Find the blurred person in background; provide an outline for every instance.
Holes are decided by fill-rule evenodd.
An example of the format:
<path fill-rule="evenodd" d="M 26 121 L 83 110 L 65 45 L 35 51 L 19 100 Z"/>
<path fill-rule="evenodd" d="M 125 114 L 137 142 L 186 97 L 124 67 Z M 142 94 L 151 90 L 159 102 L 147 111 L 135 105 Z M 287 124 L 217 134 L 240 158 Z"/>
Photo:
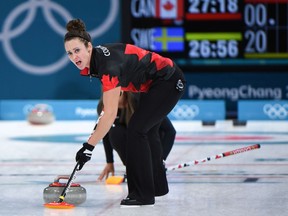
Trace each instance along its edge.
<path fill-rule="evenodd" d="M 103 139 L 103 144 L 107 163 L 97 180 L 101 181 L 108 178 L 110 173 L 113 177 L 115 173 L 113 150 L 117 152 L 123 164 L 126 165 L 126 152 L 127 132 L 127 128 L 131 117 L 133 113 L 137 106 L 140 95 L 138 93 L 124 92 L 121 91 L 119 99 L 118 111 L 117 116 L 112 127 Z M 162 121 L 159 127 L 159 134 L 161 142 L 162 148 L 162 157 L 164 164 L 173 146 L 176 134 L 176 130 L 167 115 Z M 103 109 L 103 102 L 102 97 L 99 101 L 97 109 L 98 115 L 100 116 Z M 149 139 L 154 139 L 154 136 Z M 96 125 L 94 129 L 95 130 L 97 125 Z"/>

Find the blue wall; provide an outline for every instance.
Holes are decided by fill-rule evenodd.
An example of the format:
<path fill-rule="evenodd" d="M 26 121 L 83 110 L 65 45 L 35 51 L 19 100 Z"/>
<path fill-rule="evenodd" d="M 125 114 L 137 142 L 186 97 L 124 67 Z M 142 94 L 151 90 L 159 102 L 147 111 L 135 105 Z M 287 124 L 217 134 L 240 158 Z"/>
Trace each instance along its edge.
<path fill-rule="evenodd" d="M 14 0 L 12 1 L 0 1 L 0 100 L 7 99 L 73 99 L 98 99 L 100 95 L 100 82 L 94 78 L 91 83 L 89 78 L 80 76 L 78 70 L 68 59 L 65 53 L 63 42 L 63 37 L 66 32 L 65 27 L 67 21 L 73 18 L 80 18 L 85 21 L 87 29 L 92 35 L 94 45 L 110 42 L 121 42 L 121 0 L 83 0 L 79 1 L 63 0 L 59 1 L 51 0 Z M 242 100 L 288 100 L 288 72 L 274 72 L 264 73 L 251 71 L 225 72 L 214 71 L 208 72 L 197 71 L 190 69 L 184 71 L 186 75 L 188 85 L 183 98 L 195 100 L 224 100 L 228 111 L 237 112 L 237 101 Z"/>
<path fill-rule="evenodd" d="M 260 100 L 288 100 L 288 72 L 262 72 L 247 71 L 239 72 L 202 72 L 204 73 L 194 71 L 186 74 L 187 81 L 188 85 L 185 93 L 185 97 L 195 100 L 225 100 L 226 104 L 227 114 L 229 116 L 237 115 L 237 102 L 241 100 L 251 100 L 255 101 Z"/>
<path fill-rule="evenodd" d="M 86 27 L 93 38 L 94 45 L 101 44 L 108 42 L 120 42 L 120 18 L 119 11 L 120 5 L 118 0 L 109 0 L 105 1 L 101 0 L 83 0 L 79 1 L 63 0 L 59 1 L 51 0 L 13 0 L 13 1 L 0 1 L 0 57 L 1 61 L 0 76 L 0 99 L 69 99 L 74 98 L 81 99 L 98 98 L 100 94 L 100 90 L 99 85 L 95 85 L 96 79 L 91 83 L 88 78 L 81 77 L 77 68 L 69 62 L 68 58 L 65 53 L 63 42 L 63 37 L 66 32 L 65 27 L 67 21 L 73 18 L 81 18 L 86 23 Z"/>

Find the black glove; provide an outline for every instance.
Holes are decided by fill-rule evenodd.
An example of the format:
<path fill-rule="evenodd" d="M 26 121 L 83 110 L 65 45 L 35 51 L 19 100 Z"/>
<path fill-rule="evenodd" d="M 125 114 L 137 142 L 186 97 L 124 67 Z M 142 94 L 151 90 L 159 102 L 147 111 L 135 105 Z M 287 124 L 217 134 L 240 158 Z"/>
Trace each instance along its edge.
<path fill-rule="evenodd" d="M 83 146 L 76 154 L 76 158 L 75 158 L 78 163 L 79 161 L 79 170 L 81 170 L 86 162 L 87 162 L 91 159 L 93 148 L 94 150 L 94 146 L 91 145 L 86 142 L 82 144 L 84 145 Z"/>

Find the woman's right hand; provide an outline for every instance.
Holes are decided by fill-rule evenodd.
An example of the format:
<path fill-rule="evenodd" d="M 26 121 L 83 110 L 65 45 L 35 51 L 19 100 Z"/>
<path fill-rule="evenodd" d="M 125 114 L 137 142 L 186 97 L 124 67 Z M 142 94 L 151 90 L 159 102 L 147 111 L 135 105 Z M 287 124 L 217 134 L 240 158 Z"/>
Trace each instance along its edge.
<path fill-rule="evenodd" d="M 97 181 L 101 181 L 105 178 L 106 181 L 107 177 L 108 179 L 110 172 L 113 177 L 115 172 L 114 167 L 114 163 L 107 163 L 105 167 L 98 178 Z"/>

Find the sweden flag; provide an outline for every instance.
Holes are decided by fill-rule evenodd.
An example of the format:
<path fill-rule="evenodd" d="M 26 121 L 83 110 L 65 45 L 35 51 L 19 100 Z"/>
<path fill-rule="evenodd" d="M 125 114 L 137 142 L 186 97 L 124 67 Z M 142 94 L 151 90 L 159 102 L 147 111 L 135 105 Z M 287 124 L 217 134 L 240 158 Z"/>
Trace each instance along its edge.
<path fill-rule="evenodd" d="M 153 28 L 153 51 L 162 52 L 175 52 L 184 51 L 184 32 L 183 28 L 179 27 L 156 27 L 158 28 Z"/>

